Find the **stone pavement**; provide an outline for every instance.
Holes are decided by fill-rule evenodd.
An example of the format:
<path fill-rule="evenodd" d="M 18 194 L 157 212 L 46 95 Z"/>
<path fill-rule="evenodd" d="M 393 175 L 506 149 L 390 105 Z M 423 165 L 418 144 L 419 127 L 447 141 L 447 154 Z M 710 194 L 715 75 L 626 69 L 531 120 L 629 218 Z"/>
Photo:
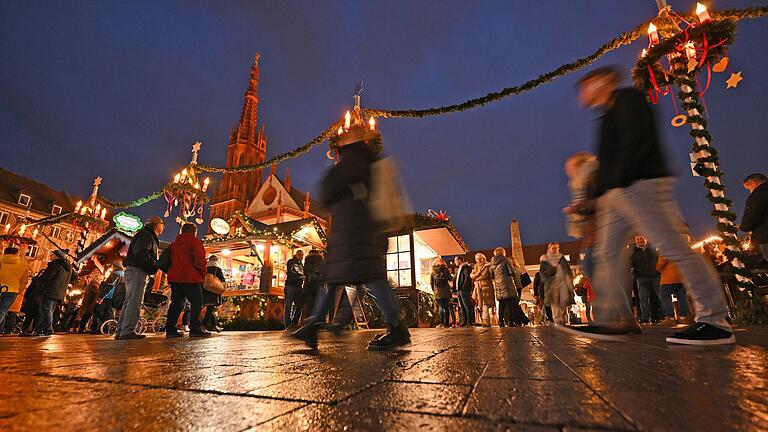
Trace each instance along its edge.
<path fill-rule="evenodd" d="M 768 431 L 768 326 L 739 329 L 737 346 L 708 348 L 669 346 L 662 339 L 671 329 L 653 328 L 628 343 L 595 342 L 569 337 L 548 327 L 497 329 L 413 329 L 413 346 L 391 353 L 369 352 L 364 348 L 373 334 L 369 331 L 354 332 L 344 339 L 323 335 L 319 352 L 311 352 L 277 332 L 225 333 L 206 339 L 166 339 L 154 336 L 142 341 L 116 341 L 100 336 L 60 335 L 46 339 L 0 338 L 0 430 L 21 431 L 206 431 L 276 430 L 280 431 L 435 430 L 478 431 L 494 430 L 533 431 L 637 430 L 648 431 Z"/>

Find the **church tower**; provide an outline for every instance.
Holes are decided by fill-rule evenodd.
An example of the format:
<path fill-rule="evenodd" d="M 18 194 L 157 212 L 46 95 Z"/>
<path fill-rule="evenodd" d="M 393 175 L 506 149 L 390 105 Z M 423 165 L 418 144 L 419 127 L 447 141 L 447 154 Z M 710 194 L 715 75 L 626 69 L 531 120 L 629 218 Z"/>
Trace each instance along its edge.
<path fill-rule="evenodd" d="M 264 126 L 258 127 L 258 96 L 259 62 L 260 54 L 257 53 L 250 71 L 250 79 L 249 86 L 245 94 L 245 98 L 239 122 L 232 130 L 229 141 L 226 166 L 233 167 L 256 164 L 265 161 L 267 140 L 266 141 Z M 231 214 L 239 210 L 244 211 L 261 186 L 262 178 L 262 170 L 239 173 L 225 173 L 220 184 L 217 188 L 211 206 L 211 219 L 218 218 L 228 220 Z"/>

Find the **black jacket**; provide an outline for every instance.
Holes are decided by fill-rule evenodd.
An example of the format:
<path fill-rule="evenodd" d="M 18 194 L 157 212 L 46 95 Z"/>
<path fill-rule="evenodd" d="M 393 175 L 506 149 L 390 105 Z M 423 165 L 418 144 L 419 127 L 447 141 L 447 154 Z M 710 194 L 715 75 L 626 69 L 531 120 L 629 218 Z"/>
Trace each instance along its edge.
<path fill-rule="evenodd" d="M 533 284 L 533 288 L 534 296 L 538 298 L 543 298 L 544 296 L 544 284 L 542 283 L 541 276 L 540 272 L 536 272 L 534 278 Z"/>
<path fill-rule="evenodd" d="M 294 257 L 288 260 L 286 264 L 286 277 L 285 286 L 292 286 L 301 288 L 303 284 L 304 278 L 304 270 L 303 263 L 299 260 Z"/>
<path fill-rule="evenodd" d="M 659 277 L 660 273 L 656 269 L 659 256 L 658 257 L 658 252 L 646 246 L 646 249 L 642 249 L 634 245 L 631 258 L 632 275 L 635 279 L 640 278 L 652 278 Z"/>
<path fill-rule="evenodd" d="M 75 273 L 69 262 L 65 259 L 58 258 L 50 262 L 43 273 L 40 277 L 41 282 L 39 296 L 46 298 L 54 299 L 60 301 L 64 300 L 68 286 L 75 278 Z"/>
<path fill-rule="evenodd" d="M 597 197 L 611 189 L 628 187 L 637 180 L 670 176 L 658 137 L 653 111 L 641 92 L 632 88 L 618 89 L 612 96 L 612 104 L 601 119 L 597 156 L 600 162 L 597 174 Z"/>
<path fill-rule="evenodd" d="M 325 265 L 323 257 L 320 253 L 316 253 L 310 252 L 306 257 L 304 261 L 304 274 L 305 278 L 304 283 L 305 287 L 311 285 L 323 284 L 325 276 Z"/>
<path fill-rule="evenodd" d="M 768 244 L 768 182 L 765 182 L 760 185 L 751 193 L 747 199 L 741 225 L 740 226 L 741 230 L 752 233 L 751 238 L 752 242 L 759 245 Z"/>
<path fill-rule="evenodd" d="M 333 284 L 359 284 L 386 277 L 385 258 L 387 238 L 375 225 L 370 216 L 367 201 L 371 180 L 371 165 L 376 159 L 376 155 L 362 143 L 356 143 L 344 147 L 341 154 L 341 161 L 330 170 L 322 181 L 321 190 L 321 202 L 332 212 L 332 223 L 328 240 L 326 260 L 326 282 Z"/>
<path fill-rule="evenodd" d="M 471 292 L 474 286 L 472 280 L 470 276 L 472 271 L 472 266 L 468 264 L 461 266 L 460 270 L 457 270 L 457 274 L 456 278 L 454 282 L 454 291 L 467 292 Z"/>
<path fill-rule="evenodd" d="M 447 299 L 451 299 L 451 292 L 450 285 L 451 275 L 446 265 L 433 266 L 430 278 L 430 285 L 433 291 L 436 300 Z"/>
<path fill-rule="evenodd" d="M 139 268 L 151 275 L 157 272 L 156 262 L 158 257 L 159 242 L 157 236 L 151 226 L 145 226 L 135 234 L 130 244 L 128 252 L 122 264 L 126 267 L 130 266 Z"/>

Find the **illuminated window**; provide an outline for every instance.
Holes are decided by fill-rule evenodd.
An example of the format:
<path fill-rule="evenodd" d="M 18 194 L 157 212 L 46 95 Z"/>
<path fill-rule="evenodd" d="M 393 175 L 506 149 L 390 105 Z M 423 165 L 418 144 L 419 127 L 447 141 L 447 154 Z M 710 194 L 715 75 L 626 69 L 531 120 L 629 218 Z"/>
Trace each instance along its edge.
<path fill-rule="evenodd" d="M 31 245 L 28 249 L 25 255 L 27 258 L 34 259 L 37 257 L 39 251 L 39 247 L 36 245 Z"/>
<path fill-rule="evenodd" d="M 30 205 L 31 199 L 31 197 L 27 195 L 23 194 L 20 194 L 18 202 L 19 205 L 24 206 L 26 207 Z"/>
<path fill-rule="evenodd" d="M 412 268 L 410 239 L 409 235 L 389 237 L 386 259 L 387 273 L 388 279 L 392 287 L 409 287 L 413 286 L 412 275 Z"/>
<path fill-rule="evenodd" d="M 4 212 L 0 212 L 0 226 L 2 226 L 6 225 L 9 221 L 10 216 L 8 213 Z"/>
<path fill-rule="evenodd" d="M 52 215 L 57 215 L 61 214 L 62 210 L 62 207 L 58 205 L 53 205 L 52 210 Z"/>
<path fill-rule="evenodd" d="M 54 226 L 52 230 L 52 232 L 51 236 L 56 239 L 59 239 L 61 234 L 61 228 L 57 226 Z"/>

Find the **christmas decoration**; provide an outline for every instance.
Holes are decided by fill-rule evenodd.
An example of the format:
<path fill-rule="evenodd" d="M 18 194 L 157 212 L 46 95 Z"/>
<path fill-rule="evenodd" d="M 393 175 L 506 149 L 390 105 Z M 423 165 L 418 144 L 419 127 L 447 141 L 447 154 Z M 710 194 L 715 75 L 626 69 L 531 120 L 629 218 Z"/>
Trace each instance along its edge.
<path fill-rule="evenodd" d="M 178 173 L 174 177 L 163 190 L 163 194 L 167 203 L 167 207 L 164 216 L 169 217 L 171 212 L 175 207 L 179 206 L 179 214 L 176 220 L 179 224 L 185 223 L 194 217 L 194 223 L 199 225 L 203 223 L 202 217 L 205 203 L 207 203 L 210 199 L 206 193 L 208 187 L 210 183 L 210 179 L 206 177 L 201 184 L 197 176 L 197 165 L 198 153 L 201 148 L 201 142 L 196 142 L 192 148 L 193 157 L 189 165 Z"/>
<path fill-rule="evenodd" d="M 143 226 L 141 219 L 137 216 L 123 212 L 118 212 L 112 219 L 117 229 L 130 233 L 134 233 L 141 229 Z"/>
<path fill-rule="evenodd" d="M 726 81 L 728 89 L 732 88 L 736 88 L 738 85 L 743 79 L 741 76 L 741 71 L 737 72 L 739 73 L 732 73 L 729 79 Z"/>

